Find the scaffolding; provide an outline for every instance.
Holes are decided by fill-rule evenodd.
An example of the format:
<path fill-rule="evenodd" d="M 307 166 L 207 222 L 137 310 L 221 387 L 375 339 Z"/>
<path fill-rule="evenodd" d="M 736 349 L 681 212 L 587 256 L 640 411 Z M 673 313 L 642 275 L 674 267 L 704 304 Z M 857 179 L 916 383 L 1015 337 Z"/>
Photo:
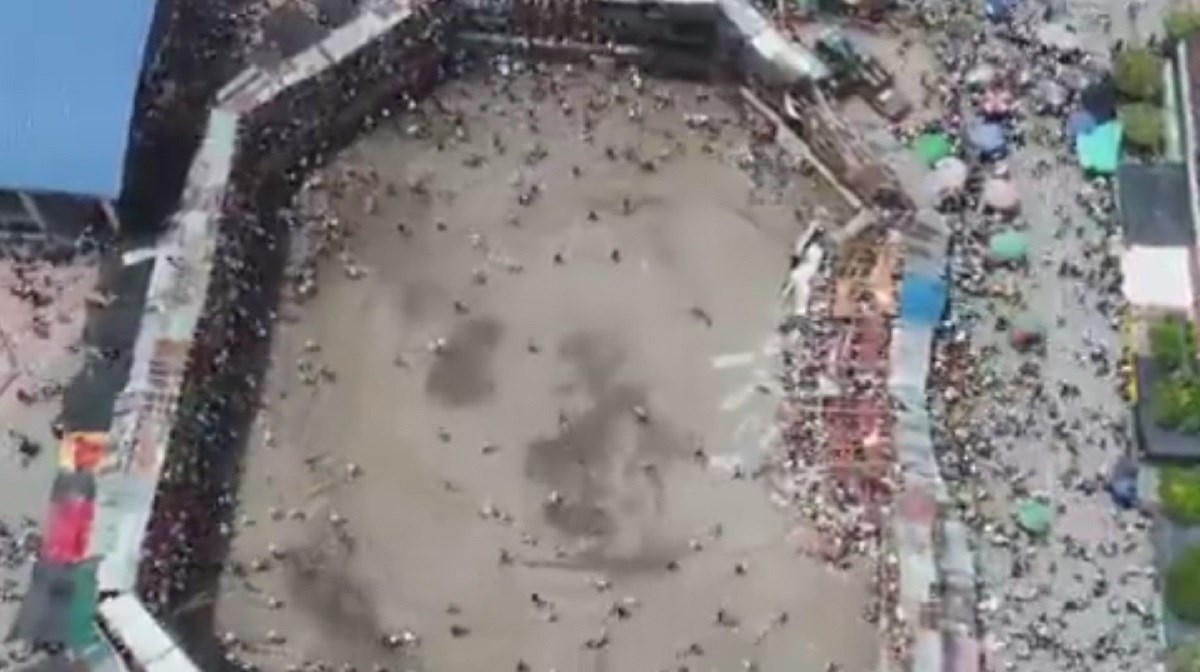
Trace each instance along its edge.
<path fill-rule="evenodd" d="M 810 310 L 789 355 L 790 397 L 783 407 L 783 435 L 787 443 L 787 459 L 794 470 L 819 475 L 819 482 L 808 486 L 826 489 L 838 506 L 860 509 L 868 522 L 877 523 L 894 490 L 893 416 L 887 388 L 891 342 L 891 319 L 895 313 L 895 280 L 898 261 L 897 246 L 880 231 L 870 230 L 830 254 L 824 276 L 814 281 Z"/>

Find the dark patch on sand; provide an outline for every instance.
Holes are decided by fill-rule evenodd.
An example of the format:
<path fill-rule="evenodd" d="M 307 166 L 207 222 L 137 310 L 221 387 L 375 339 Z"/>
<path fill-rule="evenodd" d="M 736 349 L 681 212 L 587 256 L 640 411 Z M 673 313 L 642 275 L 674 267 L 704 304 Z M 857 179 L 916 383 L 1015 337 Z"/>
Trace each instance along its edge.
<path fill-rule="evenodd" d="M 661 549 L 653 550 L 640 531 L 653 526 L 663 515 L 665 500 L 663 472 L 673 458 L 684 453 L 679 434 L 659 419 L 643 425 L 636 420 L 632 409 L 649 404 L 647 393 L 643 385 L 619 383 L 615 380 L 627 356 L 617 340 L 595 332 L 579 332 L 561 341 L 558 355 L 572 365 L 590 402 L 587 411 L 570 418 L 554 435 L 536 440 L 528 446 L 525 468 L 526 477 L 561 494 L 563 503 L 544 507 L 545 520 L 564 536 L 592 541 L 585 560 L 598 566 L 660 568 L 666 563 Z M 635 549 L 621 542 L 636 538 Z"/>
<path fill-rule="evenodd" d="M 316 534 L 307 546 L 295 550 L 287 556 L 284 565 L 289 600 L 320 624 L 323 630 L 336 634 L 337 639 L 350 646 L 346 651 L 328 652 L 332 656 L 338 656 L 368 664 L 394 663 L 400 655 L 401 669 L 417 671 L 423 668 L 421 661 L 409 652 L 389 650 L 382 645 L 381 638 L 390 633 L 379 623 L 375 596 L 363 587 L 351 572 L 351 562 L 356 550 L 356 544 L 346 531 L 335 530 L 322 534 Z"/>
<path fill-rule="evenodd" d="M 446 406 L 461 407 L 476 405 L 489 399 L 495 393 L 495 384 L 492 372 L 492 361 L 504 332 L 503 325 L 493 317 L 481 316 L 459 322 L 447 340 L 448 350 L 436 358 L 428 374 L 425 385 L 425 393 Z"/>

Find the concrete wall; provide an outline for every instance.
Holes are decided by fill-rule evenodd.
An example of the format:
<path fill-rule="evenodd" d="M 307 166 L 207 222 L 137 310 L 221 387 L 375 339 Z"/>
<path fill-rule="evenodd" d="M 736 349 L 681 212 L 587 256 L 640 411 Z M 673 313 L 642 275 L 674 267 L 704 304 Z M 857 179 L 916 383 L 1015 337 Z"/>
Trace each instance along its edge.
<path fill-rule="evenodd" d="M 206 135 L 189 173 L 179 209 L 159 245 L 128 384 L 119 397 L 110 434 L 111 465 L 98 480 L 98 509 L 89 551 L 101 558 L 98 575 L 102 627 L 128 655 L 132 669 L 190 672 L 195 666 L 153 617 L 181 596 L 186 584 L 204 579 L 207 559 L 184 551 L 185 541 L 212 541 L 219 512 L 229 502 L 220 486 L 229 465 L 207 451 L 236 451 L 237 433 L 216 434 L 253 411 L 241 403 L 256 396 L 246 342 L 261 341 L 273 298 L 271 283 L 256 285 L 261 291 L 232 312 L 221 297 L 250 270 L 271 271 L 262 259 L 282 260 L 282 250 L 271 249 L 276 223 L 270 222 L 272 199 L 287 187 L 288 168 L 319 155 L 328 138 L 356 130 L 375 108 L 410 83 L 398 66 L 423 45 L 437 52 L 442 34 L 431 12 L 447 5 L 436 1 L 420 10 L 407 0 L 386 0 L 274 71 L 251 67 L 222 90 L 209 118 Z M 342 103 L 347 87 L 352 88 L 354 106 Z M 211 395 L 213 387 L 228 389 L 229 397 Z M 427 76 L 415 84 L 432 85 Z"/>

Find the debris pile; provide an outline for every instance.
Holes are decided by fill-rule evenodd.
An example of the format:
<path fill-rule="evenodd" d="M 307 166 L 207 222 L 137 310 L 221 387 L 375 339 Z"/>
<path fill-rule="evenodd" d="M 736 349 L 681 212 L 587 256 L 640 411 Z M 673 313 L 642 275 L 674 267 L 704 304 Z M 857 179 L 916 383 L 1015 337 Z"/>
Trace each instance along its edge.
<path fill-rule="evenodd" d="M 856 562 L 868 562 L 875 570 L 875 600 L 864 615 L 873 622 L 886 621 L 894 608 L 898 578 L 895 563 L 881 554 L 883 528 L 897 483 L 897 468 L 892 447 L 892 409 L 887 392 L 891 317 L 896 313 L 895 278 L 899 271 L 896 238 L 875 228 L 838 247 L 830 247 L 811 283 L 807 306 L 784 323 L 784 381 L 788 396 L 780 410 L 785 451 L 779 458 L 773 484 L 811 523 L 815 535 L 806 551 L 843 570 Z M 803 259 L 809 246 L 821 246 L 824 240 L 818 233 L 795 256 Z"/>

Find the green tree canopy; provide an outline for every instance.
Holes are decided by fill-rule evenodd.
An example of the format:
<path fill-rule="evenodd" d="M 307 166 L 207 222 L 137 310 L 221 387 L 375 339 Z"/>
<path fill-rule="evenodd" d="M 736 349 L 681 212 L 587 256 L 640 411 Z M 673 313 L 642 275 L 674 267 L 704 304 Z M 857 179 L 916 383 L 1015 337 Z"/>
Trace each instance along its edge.
<path fill-rule="evenodd" d="M 1161 110 L 1154 106 L 1147 103 L 1136 103 L 1122 106 L 1119 110 L 1119 115 L 1124 127 L 1124 137 L 1127 144 L 1138 152 L 1153 154 L 1161 151 L 1165 141 L 1165 130 Z"/>
<path fill-rule="evenodd" d="M 1126 49 L 1117 56 L 1114 66 L 1114 76 L 1116 87 L 1121 94 L 1131 100 L 1157 102 L 1161 95 L 1163 86 L 1162 59 L 1155 51 L 1144 47 Z"/>
<path fill-rule="evenodd" d="M 1200 434 L 1200 381 L 1188 374 L 1174 374 L 1169 378 L 1157 384 L 1154 393 L 1153 406 L 1156 421 L 1160 426 L 1187 434 Z"/>
<path fill-rule="evenodd" d="M 1194 546 L 1185 550 L 1173 561 L 1166 574 L 1165 581 L 1165 600 L 1167 608 L 1180 620 L 1190 623 L 1200 623 L 1200 546 Z"/>
<path fill-rule="evenodd" d="M 1185 525 L 1200 524 L 1200 468 L 1193 467 L 1167 466 L 1162 469 L 1159 484 L 1159 496 L 1164 512 L 1173 520 Z"/>
<path fill-rule="evenodd" d="M 1169 11 L 1163 19 L 1164 29 L 1169 39 L 1173 41 L 1183 40 L 1200 30 L 1200 12 L 1185 7 L 1177 7 Z"/>
<path fill-rule="evenodd" d="M 1200 641 L 1191 641 L 1177 647 L 1171 652 L 1170 661 L 1168 672 L 1200 672 Z"/>
<path fill-rule="evenodd" d="M 1165 372 L 1184 370 L 1194 370 L 1193 364 L 1196 351 L 1196 346 L 1192 324 L 1188 320 L 1175 316 L 1169 316 L 1156 320 L 1150 325 L 1149 334 L 1150 351 L 1160 369 Z"/>

